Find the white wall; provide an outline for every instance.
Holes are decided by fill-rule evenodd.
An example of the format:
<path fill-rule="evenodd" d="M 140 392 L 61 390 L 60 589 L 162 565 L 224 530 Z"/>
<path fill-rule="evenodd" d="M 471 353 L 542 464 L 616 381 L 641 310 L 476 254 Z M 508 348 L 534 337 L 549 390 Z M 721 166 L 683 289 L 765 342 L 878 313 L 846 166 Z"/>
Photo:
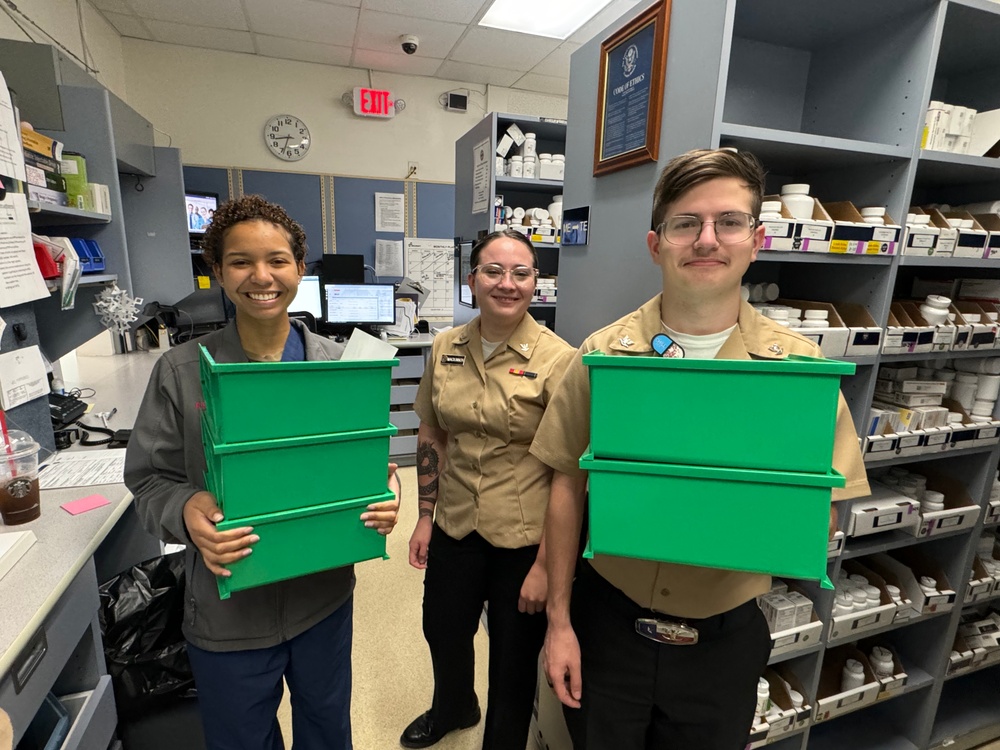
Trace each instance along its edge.
<path fill-rule="evenodd" d="M 121 38 L 117 31 L 85 0 L 30 0 L 18 4 L 30 18 L 62 45 L 99 72 L 91 73 L 104 85 L 119 97 L 128 101 Z M 18 27 L 5 8 L 0 14 L 0 38 L 53 44 L 52 40 L 13 11 L 10 11 L 24 29 Z"/>
<path fill-rule="evenodd" d="M 406 178 L 408 161 L 419 162 L 417 180 L 454 183 L 454 143 L 489 110 L 565 118 L 568 100 L 563 97 L 414 76 L 376 72 L 354 69 L 169 45 L 127 38 L 122 40 L 129 104 L 168 135 L 172 146 L 181 148 L 183 163 L 399 179 Z M 310 152 L 302 161 L 282 163 L 265 149 L 262 132 L 266 119 L 277 113 L 288 113 L 305 120 L 314 141 Z M 359 85 L 387 89 L 406 102 L 406 110 L 390 120 L 359 118 L 341 102 L 341 95 Z M 467 114 L 446 112 L 439 103 L 441 93 L 459 87 L 473 90 Z M 168 137 L 157 133 L 157 145 L 168 145 Z"/>

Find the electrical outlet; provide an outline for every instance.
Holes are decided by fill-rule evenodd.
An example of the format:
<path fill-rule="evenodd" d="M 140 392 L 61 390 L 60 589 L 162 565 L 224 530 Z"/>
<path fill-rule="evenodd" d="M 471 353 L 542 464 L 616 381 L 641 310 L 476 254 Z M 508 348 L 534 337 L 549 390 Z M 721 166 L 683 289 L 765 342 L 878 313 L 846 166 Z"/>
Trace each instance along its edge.
<path fill-rule="evenodd" d="M 419 167 L 419 163 L 415 161 L 408 161 L 407 171 L 410 176 L 415 176 Z"/>

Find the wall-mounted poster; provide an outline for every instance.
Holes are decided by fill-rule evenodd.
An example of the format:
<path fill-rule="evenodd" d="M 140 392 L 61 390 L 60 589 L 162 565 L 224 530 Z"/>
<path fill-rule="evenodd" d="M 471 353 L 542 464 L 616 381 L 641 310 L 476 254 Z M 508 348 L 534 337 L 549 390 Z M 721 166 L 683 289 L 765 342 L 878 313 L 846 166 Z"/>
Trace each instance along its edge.
<path fill-rule="evenodd" d="M 601 44 L 601 54 L 593 175 L 597 176 L 651 161 L 657 161 L 662 108 L 671 0 L 661 0 Z"/>

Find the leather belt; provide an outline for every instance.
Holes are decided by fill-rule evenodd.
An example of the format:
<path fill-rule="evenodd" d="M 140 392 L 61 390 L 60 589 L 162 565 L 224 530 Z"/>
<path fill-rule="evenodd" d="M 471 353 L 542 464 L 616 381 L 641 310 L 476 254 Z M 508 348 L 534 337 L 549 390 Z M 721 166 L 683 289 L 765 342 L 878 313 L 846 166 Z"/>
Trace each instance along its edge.
<path fill-rule="evenodd" d="M 635 629 L 638 634 L 650 640 L 660 643 L 685 646 L 694 645 L 698 643 L 699 634 L 697 629 L 684 623 L 647 618 L 638 618 L 635 622 Z"/>

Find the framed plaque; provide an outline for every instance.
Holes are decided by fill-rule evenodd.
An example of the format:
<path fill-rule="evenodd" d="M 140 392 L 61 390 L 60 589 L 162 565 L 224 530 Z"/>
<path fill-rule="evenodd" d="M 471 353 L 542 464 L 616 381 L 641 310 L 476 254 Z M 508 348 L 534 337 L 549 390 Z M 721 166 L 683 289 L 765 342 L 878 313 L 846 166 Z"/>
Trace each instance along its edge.
<path fill-rule="evenodd" d="M 593 176 L 600 175 L 657 160 L 666 65 L 670 10 L 670 0 L 661 0 L 602 43 L 601 52 Z"/>

